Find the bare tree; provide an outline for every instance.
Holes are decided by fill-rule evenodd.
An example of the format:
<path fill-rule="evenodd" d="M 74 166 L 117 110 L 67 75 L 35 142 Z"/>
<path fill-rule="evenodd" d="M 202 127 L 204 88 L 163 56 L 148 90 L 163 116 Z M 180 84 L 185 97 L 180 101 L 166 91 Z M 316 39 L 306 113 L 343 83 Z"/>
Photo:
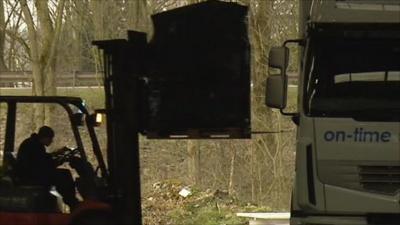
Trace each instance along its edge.
<path fill-rule="evenodd" d="M 55 74 L 57 52 L 56 52 L 61 29 L 63 22 L 63 16 L 65 0 L 58 1 L 53 21 L 49 6 L 49 2 L 45 0 L 37 0 L 33 3 L 36 10 L 36 15 L 38 20 L 38 24 L 35 24 L 32 11 L 25 0 L 20 1 L 25 22 L 27 26 L 30 49 L 30 55 L 33 78 L 33 95 L 44 96 L 56 95 Z M 46 123 L 50 123 L 51 113 L 51 108 L 45 107 L 47 108 L 38 108 L 35 110 L 36 114 L 36 127 Z"/>
<path fill-rule="evenodd" d="M 150 31 L 150 22 L 149 17 L 150 19 L 149 6 L 147 0 L 138 0 L 134 1 L 126 1 L 126 9 L 127 14 L 126 15 L 128 24 L 128 29 L 135 29 L 135 30 L 149 33 Z"/>
<path fill-rule="evenodd" d="M 6 26 L 5 16 L 4 1 L 0 1 L 0 71 L 2 71 L 7 70 L 6 65 L 4 59 L 4 46 L 5 42 Z"/>
<path fill-rule="evenodd" d="M 193 185 L 200 185 L 201 183 L 201 170 L 200 153 L 199 144 L 197 141 L 189 140 L 187 142 L 188 162 L 188 166 L 189 178 Z"/>
<path fill-rule="evenodd" d="M 231 196 L 235 194 L 235 172 L 237 153 L 237 149 L 233 142 L 230 145 L 231 151 L 230 168 L 229 175 L 228 192 Z"/>

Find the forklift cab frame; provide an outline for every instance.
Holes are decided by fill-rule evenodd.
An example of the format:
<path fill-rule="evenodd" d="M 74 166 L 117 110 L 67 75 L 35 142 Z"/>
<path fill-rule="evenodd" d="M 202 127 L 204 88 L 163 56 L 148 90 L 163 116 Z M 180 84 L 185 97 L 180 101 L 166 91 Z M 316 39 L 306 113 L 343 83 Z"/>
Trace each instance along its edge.
<path fill-rule="evenodd" d="M 107 177 L 107 171 L 94 128 L 94 124 L 91 116 L 85 107 L 81 98 L 73 97 L 33 96 L 0 96 L 0 103 L 7 103 L 7 115 L 5 135 L 4 152 L 3 158 L 8 153 L 14 152 L 15 146 L 15 133 L 16 115 L 17 105 L 23 103 L 33 104 L 37 103 L 48 104 L 57 104 L 63 107 L 67 113 L 71 123 L 71 127 L 80 155 L 83 160 L 87 160 L 87 158 L 81 135 L 78 128 L 79 127 L 76 121 L 76 113 L 74 113 L 71 107 L 72 105 L 79 109 L 81 114 L 85 115 L 85 121 L 92 145 L 93 151 L 97 161 L 102 177 Z M 2 159 L 6 161 L 6 158 Z"/>
<path fill-rule="evenodd" d="M 94 127 L 97 124 L 93 122 L 94 115 L 90 115 L 83 103 L 82 99 L 75 97 L 24 96 L 0 96 L 0 104 L 3 103 L 7 104 L 7 112 L 3 160 L 3 167 L 7 169 L 10 158 L 6 156 L 11 154 L 15 148 L 16 115 L 18 104 L 24 103 L 31 104 L 39 103 L 46 104 L 57 104 L 63 107 L 67 113 L 70 121 L 71 127 L 77 146 L 81 158 L 86 162 L 87 159 L 81 135 L 78 127 L 85 124 L 78 124 L 79 115 L 73 111 L 73 105 L 79 110 L 82 117 L 84 116 L 87 129 L 91 142 L 94 154 L 98 163 L 98 168 L 100 171 L 100 177 L 108 184 L 108 173 L 101 151 L 99 143 L 97 139 Z M 26 191 L 24 186 L 16 186 L 11 188 L 1 187 L 3 191 L 5 190 L 4 196 L 9 199 L 9 205 L 5 208 L 0 209 L 0 224 L 7 224 L 14 223 L 15 219 L 22 223 L 35 224 L 64 224 L 74 218 L 74 215 L 61 213 L 56 210 L 44 211 L 38 210 L 34 207 L 18 208 L 20 206 L 11 206 L 20 196 L 29 195 L 30 190 Z M 89 201 L 90 205 L 103 204 Z M 87 201 L 83 201 L 86 208 L 87 206 Z M 24 193 L 18 193 L 20 188 Z M 17 197 L 14 198 L 15 193 Z"/>

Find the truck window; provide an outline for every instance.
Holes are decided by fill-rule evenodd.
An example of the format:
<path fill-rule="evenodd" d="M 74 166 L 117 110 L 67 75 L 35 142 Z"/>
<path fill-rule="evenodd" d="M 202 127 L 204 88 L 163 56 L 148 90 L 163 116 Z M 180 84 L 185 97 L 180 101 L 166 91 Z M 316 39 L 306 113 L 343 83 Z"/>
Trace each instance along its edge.
<path fill-rule="evenodd" d="M 310 76 L 307 93 L 307 105 L 310 115 L 319 116 L 351 116 L 355 113 L 368 113 L 372 110 L 387 113 L 394 110 L 400 110 L 400 96 L 393 93 L 400 93 L 400 64 L 398 60 L 400 57 L 400 41 L 394 39 L 383 42 L 378 39 L 374 40 L 357 40 L 347 39 L 339 40 L 328 39 L 324 40 L 316 41 L 313 52 L 314 61 L 310 71 Z"/>
<path fill-rule="evenodd" d="M 361 81 L 359 82 L 382 81 L 400 81 L 400 71 L 380 71 L 376 72 L 367 72 L 355 73 L 339 74 L 334 76 L 334 80 L 335 84 L 349 82 L 354 82 Z"/>

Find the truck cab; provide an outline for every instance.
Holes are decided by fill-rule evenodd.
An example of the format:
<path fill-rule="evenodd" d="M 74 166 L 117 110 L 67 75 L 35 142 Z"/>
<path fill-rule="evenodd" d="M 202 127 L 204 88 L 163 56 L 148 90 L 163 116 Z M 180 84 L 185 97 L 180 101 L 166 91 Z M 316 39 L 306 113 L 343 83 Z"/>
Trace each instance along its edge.
<path fill-rule="evenodd" d="M 337 0 L 331 1 L 314 0 L 316 1 L 301 1 L 300 26 L 301 39 L 284 42 L 296 42 L 300 47 L 299 62 L 298 111 L 291 113 L 285 112 L 287 85 L 288 48 L 284 46 L 273 48 L 270 53 L 270 67 L 280 69 L 281 74 L 269 76 L 267 82 L 267 106 L 278 108 L 284 113 L 294 117 L 297 124 L 296 169 L 292 202 L 292 213 L 291 224 L 398 224 L 400 212 L 400 94 L 400 1 L 376 1 L 372 0 L 366 1 Z"/>

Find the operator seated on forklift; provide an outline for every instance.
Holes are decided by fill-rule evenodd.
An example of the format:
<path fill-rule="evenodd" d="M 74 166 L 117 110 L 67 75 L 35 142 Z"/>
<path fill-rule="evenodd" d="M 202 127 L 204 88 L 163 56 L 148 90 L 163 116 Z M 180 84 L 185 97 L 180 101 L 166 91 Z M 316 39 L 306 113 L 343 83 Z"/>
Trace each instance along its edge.
<path fill-rule="evenodd" d="M 68 205 L 72 211 L 78 205 L 79 201 L 76 196 L 75 185 L 71 172 L 67 169 L 56 168 L 65 162 L 59 162 L 54 159 L 52 154 L 46 152 L 46 146 L 50 146 L 52 144 L 55 133 L 51 127 L 44 126 L 39 129 L 38 133 L 34 133 L 28 138 L 21 143 L 17 156 L 16 167 L 20 185 L 42 186 L 46 188 L 50 191 L 51 187 L 55 186 L 57 191 L 60 193 L 63 198 L 64 203 Z M 66 149 L 64 148 L 57 151 L 60 152 Z M 74 158 L 75 162 L 78 159 L 80 158 Z"/>

